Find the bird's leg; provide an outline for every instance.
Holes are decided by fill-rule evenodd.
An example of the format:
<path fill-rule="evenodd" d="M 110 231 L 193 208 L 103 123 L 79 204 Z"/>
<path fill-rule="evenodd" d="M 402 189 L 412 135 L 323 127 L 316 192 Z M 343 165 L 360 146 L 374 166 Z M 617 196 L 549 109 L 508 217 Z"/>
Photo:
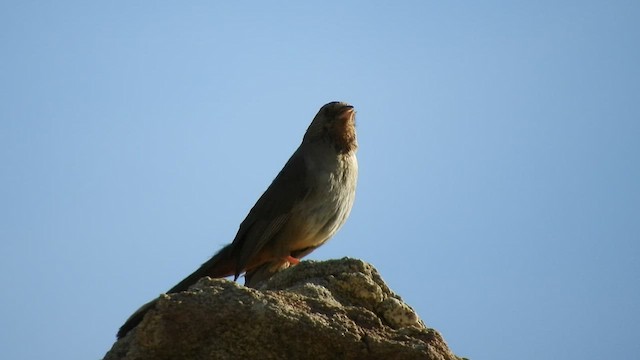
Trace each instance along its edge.
<path fill-rule="evenodd" d="M 290 255 L 283 258 L 283 260 L 285 260 L 291 264 L 296 265 L 301 262 L 300 261 L 300 260 Z"/>

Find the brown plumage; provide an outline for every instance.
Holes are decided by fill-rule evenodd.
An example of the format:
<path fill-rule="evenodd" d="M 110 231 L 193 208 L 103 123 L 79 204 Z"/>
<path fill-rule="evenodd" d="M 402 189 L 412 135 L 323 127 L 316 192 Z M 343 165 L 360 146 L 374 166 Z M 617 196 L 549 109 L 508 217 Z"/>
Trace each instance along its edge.
<path fill-rule="evenodd" d="M 351 105 L 340 102 L 331 102 L 321 108 L 309 126 L 300 145 L 268 188 L 258 200 L 242 223 L 232 243 L 226 246 L 198 269 L 167 292 L 172 293 L 184 291 L 203 277 L 224 277 L 232 275 L 237 279 L 242 273 L 246 273 L 247 284 L 266 279 L 279 269 L 294 264 L 332 237 L 345 222 L 353 205 L 358 171 L 356 156 L 357 144 L 355 128 L 355 111 Z M 154 307 L 156 299 L 143 306 L 128 319 L 118 332 L 119 339 L 139 323 L 147 312 Z"/>

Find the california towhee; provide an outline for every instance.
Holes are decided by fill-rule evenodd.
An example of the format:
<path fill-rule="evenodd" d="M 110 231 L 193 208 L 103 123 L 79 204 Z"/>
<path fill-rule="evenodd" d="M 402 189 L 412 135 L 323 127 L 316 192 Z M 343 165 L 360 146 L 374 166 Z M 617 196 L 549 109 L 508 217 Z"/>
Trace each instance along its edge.
<path fill-rule="evenodd" d="M 224 247 L 198 269 L 167 292 L 174 293 L 186 290 L 204 276 L 219 278 L 234 275 L 235 279 L 245 272 L 247 283 L 266 279 L 279 269 L 298 263 L 300 259 L 324 243 L 335 234 L 347 219 L 354 201 L 358 170 L 356 155 L 357 145 L 355 127 L 355 111 L 352 105 L 341 102 L 331 102 L 321 108 L 309 126 L 300 145 L 268 188 L 258 200 L 242 223 L 232 243 Z M 141 321 L 146 313 L 155 306 L 156 299 L 143 306 L 132 315 L 119 330 L 117 337 L 121 338 Z"/>

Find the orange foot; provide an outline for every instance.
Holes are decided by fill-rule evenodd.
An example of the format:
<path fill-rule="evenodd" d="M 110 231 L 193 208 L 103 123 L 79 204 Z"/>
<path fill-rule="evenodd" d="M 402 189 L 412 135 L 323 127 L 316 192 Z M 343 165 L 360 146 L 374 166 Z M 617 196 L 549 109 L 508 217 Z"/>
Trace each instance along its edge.
<path fill-rule="evenodd" d="M 296 265 L 301 262 L 300 261 L 300 260 L 296 258 L 291 256 L 288 256 L 283 259 L 287 261 L 291 264 Z"/>

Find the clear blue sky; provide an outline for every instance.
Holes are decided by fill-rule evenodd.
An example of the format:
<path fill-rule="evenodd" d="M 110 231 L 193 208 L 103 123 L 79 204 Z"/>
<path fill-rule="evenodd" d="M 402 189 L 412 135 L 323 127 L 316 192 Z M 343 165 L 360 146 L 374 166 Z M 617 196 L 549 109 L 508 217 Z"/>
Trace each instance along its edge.
<path fill-rule="evenodd" d="M 68 2 L 5 1 L 0 6 L 0 254 L 0 280 L 4 286 L 0 302 L 0 341 L 5 359 L 98 359 L 111 347 L 117 328 L 137 307 L 174 285 L 232 239 L 244 216 L 298 145 L 311 118 L 322 104 L 336 99 L 354 104 L 358 111 L 360 182 L 352 217 L 336 237 L 309 257 L 316 260 L 352 256 L 373 263 L 392 288 L 414 307 L 429 326 L 439 329 L 455 353 L 475 359 L 628 359 L 640 353 L 640 3 L 636 1 L 414 1 L 390 4 L 382 1 L 262 4 L 257 2 Z"/>

